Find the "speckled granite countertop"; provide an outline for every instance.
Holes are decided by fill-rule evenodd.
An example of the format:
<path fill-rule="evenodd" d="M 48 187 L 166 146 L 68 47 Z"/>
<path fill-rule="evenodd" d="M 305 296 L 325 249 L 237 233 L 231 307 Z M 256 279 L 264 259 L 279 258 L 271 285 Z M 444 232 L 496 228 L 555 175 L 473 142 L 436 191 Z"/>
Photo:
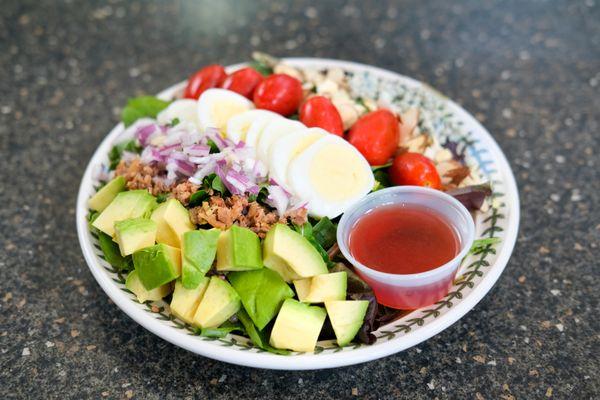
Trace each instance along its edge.
<path fill-rule="evenodd" d="M 474 399 L 593 398 L 600 396 L 599 331 L 600 161 L 600 5 L 597 0 L 557 1 L 418 1 L 392 2 L 374 1 L 322 2 L 312 6 L 306 1 L 283 3 L 268 1 L 141 2 L 6 1 L 0 7 L 0 178 L 0 398 L 260 398 L 470 398 Z M 166 343 L 137 325 L 109 301 L 88 271 L 77 242 L 74 219 L 75 196 L 83 169 L 96 146 L 116 122 L 119 109 L 129 95 L 155 92 L 185 77 L 197 67 L 216 60 L 224 64 L 242 61 L 254 48 L 275 54 L 331 57 L 378 65 L 426 81 L 463 105 L 489 128 L 509 159 L 520 187 L 522 207 L 521 233 L 512 258 L 496 286 L 474 310 L 453 326 L 417 347 L 382 360 L 335 370 L 304 372 L 275 372 L 238 367 L 202 358 Z"/>

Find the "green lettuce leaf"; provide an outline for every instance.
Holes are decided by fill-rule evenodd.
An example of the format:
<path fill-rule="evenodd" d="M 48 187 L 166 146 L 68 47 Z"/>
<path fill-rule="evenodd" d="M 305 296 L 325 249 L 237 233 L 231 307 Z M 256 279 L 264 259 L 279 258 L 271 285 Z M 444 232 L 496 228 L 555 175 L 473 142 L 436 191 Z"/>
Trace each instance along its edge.
<path fill-rule="evenodd" d="M 144 117 L 156 118 L 157 114 L 168 106 L 170 102 L 162 100 L 152 96 L 143 96 L 129 99 L 126 106 L 123 110 L 121 116 L 122 121 L 127 128 L 129 126 L 137 120 Z"/>
<path fill-rule="evenodd" d="M 269 352 L 282 355 L 287 355 L 291 353 L 286 350 L 277 349 L 269 345 L 267 335 L 265 331 L 258 330 L 245 310 L 241 309 L 237 314 L 239 320 L 243 325 L 247 334 L 250 338 L 253 344 L 258 347 Z"/>

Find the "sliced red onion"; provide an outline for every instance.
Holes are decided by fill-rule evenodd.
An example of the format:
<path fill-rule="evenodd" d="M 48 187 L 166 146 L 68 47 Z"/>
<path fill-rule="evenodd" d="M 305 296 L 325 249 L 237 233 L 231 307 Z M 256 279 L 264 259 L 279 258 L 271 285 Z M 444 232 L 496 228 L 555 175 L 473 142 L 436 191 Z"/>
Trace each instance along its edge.
<path fill-rule="evenodd" d="M 157 130 L 157 125 L 155 124 L 147 124 L 149 125 L 145 125 L 138 127 L 135 136 L 139 142 L 141 146 L 145 146 L 148 144 L 148 140 L 151 135 Z"/>
<path fill-rule="evenodd" d="M 272 207 L 275 208 L 280 216 L 283 216 L 288 207 L 289 203 L 289 197 L 285 190 L 281 186 L 277 185 L 271 185 L 267 187 L 269 193 L 265 202 Z"/>
<path fill-rule="evenodd" d="M 207 176 L 215 172 L 216 166 L 216 161 L 214 160 L 210 160 L 203 166 L 197 169 L 193 176 L 190 180 L 193 183 L 197 184 L 201 184 L 203 179 Z"/>
<path fill-rule="evenodd" d="M 141 154 L 140 159 L 142 163 L 149 164 L 155 162 L 164 162 L 164 157 L 162 156 L 157 148 L 150 146 L 144 149 Z"/>
<path fill-rule="evenodd" d="M 184 175 L 189 176 L 193 175 L 196 169 L 194 165 L 190 163 L 180 160 L 174 160 L 174 162 L 177 166 L 177 170 Z"/>
<path fill-rule="evenodd" d="M 209 155 L 210 153 L 210 147 L 203 145 L 197 144 L 193 144 L 191 145 L 183 148 L 183 152 L 190 156 L 200 157 L 204 157 Z"/>
<path fill-rule="evenodd" d="M 285 187 L 272 178 L 270 178 L 269 181 L 270 184 L 273 185 L 277 186 L 282 188 L 282 189 L 288 197 L 289 198 L 291 198 L 293 195 L 289 191 L 285 189 Z"/>
<path fill-rule="evenodd" d="M 128 163 L 137 158 L 139 156 L 135 153 L 127 151 L 123 151 L 121 156 L 121 160 L 126 162 L 127 163 Z"/>
<path fill-rule="evenodd" d="M 159 153 L 161 156 L 165 156 L 169 155 L 175 150 L 180 148 L 180 144 L 170 144 L 172 145 L 163 146 L 159 148 Z"/>
<path fill-rule="evenodd" d="M 205 132 L 205 134 L 209 139 L 213 141 L 218 148 L 222 151 L 224 149 L 233 145 L 233 142 L 227 139 L 223 138 L 218 129 L 214 128 L 207 128 Z"/>

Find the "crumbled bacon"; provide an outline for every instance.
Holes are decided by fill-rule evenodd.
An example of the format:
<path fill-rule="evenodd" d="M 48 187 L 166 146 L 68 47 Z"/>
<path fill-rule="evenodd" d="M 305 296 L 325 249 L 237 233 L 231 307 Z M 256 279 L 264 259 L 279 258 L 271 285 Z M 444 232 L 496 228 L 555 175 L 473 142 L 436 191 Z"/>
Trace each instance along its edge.
<path fill-rule="evenodd" d="M 117 176 L 123 176 L 126 181 L 127 190 L 147 189 L 152 195 L 157 195 L 165 192 L 169 189 L 160 179 L 156 179 L 160 173 L 160 167 L 141 163 L 140 158 L 136 158 L 128 162 L 121 160 L 116 168 L 115 172 Z"/>
<path fill-rule="evenodd" d="M 254 201 L 250 202 L 247 197 L 236 195 L 224 198 L 220 196 L 213 195 L 213 190 L 208 190 L 210 198 L 199 206 L 190 209 L 190 216 L 193 223 L 201 225 L 208 224 L 215 228 L 226 229 L 235 224 L 248 228 L 257 233 L 260 237 L 264 237 L 266 233 L 277 222 L 285 223 L 289 222 L 300 225 L 304 224 L 307 220 L 307 210 L 303 208 L 289 211 L 282 216 L 269 208 Z M 168 193 L 169 197 L 178 199 L 183 205 L 187 206 L 193 193 L 199 190 L 199 186 L 186 181 L 181 181 L 169 186 L 165 185 L 159 166 L 141 163 L 139 157 L 127 162 L 123 160 L 119 163 L 115 171 L 116 175 L 123 176 L 126 181 L 126 185 L 129 190 L 146 189 L 153 195 Z"/>
<path fill-rule="evenodd" d="M 180 201 L 184 205 L 188 205 L 192 195 L 199 190 L 199 186 L 187 181 L 177 184 L 170 189 L 171 193 L 170 197 L 172 197 Z"/>
<path fill-rule="evenodd" d="M 219 196 L 212 196 L 200 206 L 190 209 L 190 215 L 193 223 L 201 225 L 208 224 L 216 228 L 222 229 L 226 229 L 235 224 L 240 226 L 249 228 L 263 238 L 269 230 L 274 224 L 279 222 L 284 223 L 292 222 L 298 224 L 304 224 L 307 220 L 307 214 L 306 209 L 301 209 L 293 210 L 280 217 L 276 212 L 271 210 L 255 201 L 249 202 L 246 197 L 235 195 L 227 198 L 223 198 Z"/>

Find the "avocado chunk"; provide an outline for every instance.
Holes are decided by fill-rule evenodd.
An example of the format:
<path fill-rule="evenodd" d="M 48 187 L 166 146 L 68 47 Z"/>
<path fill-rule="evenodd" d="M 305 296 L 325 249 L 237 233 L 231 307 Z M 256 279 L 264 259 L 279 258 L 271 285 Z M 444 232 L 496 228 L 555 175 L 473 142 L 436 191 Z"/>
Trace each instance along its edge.
<path fill-rule="evenodd" d="M 119 221 L 115 223 L 115 240 L 118 244 L 122 256 L 126 256 L 131 254 L 140 249 L 154 245 L 156 236 L 157 227 L 155 222 L 148 219 L 138 218 L 126 219 L 128 220 Z"/>
<path fill-rule="evenodd" d="M 284 224 L 275 224 L 266 235 L 263 247 L 264 260 L 263 261 L 265 266 L 274 270 L 281 274 L 283 279 L 289 282 L 290 280 L 310 277 L 328 272 L 327 267 L 323 259 L 319 253 L 310 243 L 307 239 Z"/>
<path fill-rule="evenodd" d="M 133 253 L 133 263 L 141 281 L 146 289 L 150 290 L 163 285 L 178 278 L 181 273 L 181 255 L 179 249 L 163 244 L 157 244 L 137 251 Z"/>
<path fill-rule="evenodd" d="M 196 229 L 190 220 L 188 210 L 176 199 L 171 198 L 158 206 L 151 215 L 151 219 L 157 223 L 157 243 L 163 243 L 173 247 L 181 248 L 182 237 L 184 233 Z"/>
<path fill-rule="evenodd" d="M 241 271 L 254 270 L 263 268 L 260 240 L 256 233 L 247 228 L 234 225 L 226 231 L 223 231 L 219 238 L 217 248 L 217 265 L 216 267 L 218 271 Z"/>
<path fill-rule="evenodd" d="M 230 284 L 217 276 L 212 276 L 210 281 L 197 309 L 193 319 L 193 324 L 201 328 L 212 328 L 217 327 L 234 315 L 241 307 L 240 297 Z"/>
<path fill-rule="evenodd" d="M 325 306 L 334 331 L 339 346 L 345 346 L 353 340 L 363 323 L 369 303 L 367 300 L 356 300 L 342 301 L 337 300 L 333 301 L 326 301 Z"/>
<path fill-rule="evenodd" d="M 302 302 L 306 302 L 306 298 L 307 298 L 310 292 L 311 282 L 312 282 L 312 278 L 303 278 L 305 279 L 294 280 L 293 283 L 297 294 L 298 300 Z"/>
<path fill-rule="evenodd" d="M 126 191 L 118 193 L 112 201 L 93 222 L 92 226 L 114 238 L 114 226 L 116 222 L 131 218 L 145 217 L 151 212 L 156 205 L 156 199 L 145 190 L 135 190 L 131 191 Z"/>
<path fill-rule="evenodd" d="M 240 297 L 244 308 L 256 326 L 261 330 L 275 317 L 285 299 L 294 297 L 294 293 L 285 281 L 276 272 L 266 268 L 262 268 L 259 270 L 240 272 L 231 272 L 228 276 L 229 281 Z"/>
<path fill-rule="evenodd" d="M 141 304 L 147 301 L 157 301 L 168 295 L 171 291 L 171 284 L 166 284 L 150 290 L 146 289 L 139 278 L 138 272 L 136 270 L 132 270 L 127 276 L 125 285 L 127 289 L 136 295 L 137 299 Z"/>
<path fill-rule="evenodd" d="M 206 277 L 201 277 L 196 287 L 192 289 L 186 289 L 181 280 L 177 280 L 175 283 L 175 287 L 170 305 L 171 312 L 177 317 L 188 324 L 192 324 L 194 316 L 202 298 L 208 286 L 210 279 Z"/>
<path fill-rule="evenodd" d="M 120 192 L 124 191 L 126 182 L 123 176 L 117 176 L 97 191 L 88 201 L 88 207 L 93 210 L 100 212 L 104 210 L 113 200 L 117 195 Z"/>
<path fill-rule="evenodd" d="M 320 303 L 331 300 L 345 300 L 346 296 L 347 282 L 347 272 L 336 272 L 334 273 L 324 274 L 301 280 L 293 281 L 297 291 L 299 300 L 303 302 L 312 303 Z"/>
<path fill-rule="evenodd" d="M 195 288 L 202 280 L 204 276 L 211 267 L 215 258 L 220 231 L 216 229 L 208 230 L 196 230 L 183 233 L 182 249 L 182 283 L 185 288 L 190 289 Z"/>
<path fill-rule="evenodd" d="M 271 333 L 270 344 L 277 348 L 284 349 L 288 349 L 301 352 L 313 352 L 326 317 L 326 311 L 321 307 L 313 306 L 291 299 L 287 299 L 283 304 L 276 319 Z"/>

